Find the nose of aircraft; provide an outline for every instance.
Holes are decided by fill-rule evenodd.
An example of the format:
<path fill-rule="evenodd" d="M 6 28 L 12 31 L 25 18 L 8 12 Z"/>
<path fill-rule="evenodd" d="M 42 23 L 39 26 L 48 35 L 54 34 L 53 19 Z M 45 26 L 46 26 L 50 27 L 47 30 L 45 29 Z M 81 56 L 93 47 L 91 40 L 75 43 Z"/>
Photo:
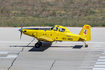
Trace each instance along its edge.
<path fill-rule="evenodd" d="M 22 32 L 22 29 L 19 29 L 20 32 Z"/>

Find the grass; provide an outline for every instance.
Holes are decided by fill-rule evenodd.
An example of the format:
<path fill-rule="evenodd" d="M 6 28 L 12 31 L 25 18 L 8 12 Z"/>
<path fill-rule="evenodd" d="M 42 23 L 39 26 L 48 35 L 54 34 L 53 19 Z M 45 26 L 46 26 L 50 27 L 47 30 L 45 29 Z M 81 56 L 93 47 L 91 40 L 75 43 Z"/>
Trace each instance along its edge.
<path fill-rule="evenodd" d="M 0 0 L 0 26 L 8 26 L 12 27 L 25 26 L 52 26 L 56 24 L 66 26 L 83 26 L 85 24 L 91 24 L 89 25 L 94 26 L 105 27 L 105 0 Z"/>
<path fill-rule="evenodd" d="M 92 26 L 101 26 L 99 27 L 105 26 L 105 20 L 104 22 L 105 18 L 104 19 L 102 18 L 95 18 L 91 17 L 81 18 L 42 18 L 28 17 L 15 17 L 9 18 L 11 17 L 3 17 L 1 18 L 0 19 L 3 21 L 0 21 L 1 25 L 0 23 L 0 26 L 12 26 L 10 27 L 14 26 L 12 27 L 25 26 L 52 26 L 56 24 L 66 26 L 83 26 L 84 24 L 88 24 Z"/>

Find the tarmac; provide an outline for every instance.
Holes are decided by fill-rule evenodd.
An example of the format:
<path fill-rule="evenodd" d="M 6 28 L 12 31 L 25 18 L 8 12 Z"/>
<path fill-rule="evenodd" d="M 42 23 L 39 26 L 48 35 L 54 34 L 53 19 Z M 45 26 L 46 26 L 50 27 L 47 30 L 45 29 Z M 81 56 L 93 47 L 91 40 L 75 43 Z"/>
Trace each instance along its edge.
<path fill-rule="evenodd" d="M 32 37 L 27 36 L 23 34 L 22 37 L 21 41 L 20 38 L 20 32 L 18 31 L 19 27 L 0 27 L 0 70 L 105 70 L 105 27 L 92 27 L 91 30 L 91 41 L 89 41 L 87 42 L 88 46 L 88 48 L 85 48 L 83 42 L 55 42 L 51 43 L 43 42 L 43 45 L 39 48 L 35 48 L 34 46 L 37 41 L 37 40 Z M 79 33 L 82 28 L 83 27 L 67 27 L 71 32 L 72 33 L 79 34 Z"/>

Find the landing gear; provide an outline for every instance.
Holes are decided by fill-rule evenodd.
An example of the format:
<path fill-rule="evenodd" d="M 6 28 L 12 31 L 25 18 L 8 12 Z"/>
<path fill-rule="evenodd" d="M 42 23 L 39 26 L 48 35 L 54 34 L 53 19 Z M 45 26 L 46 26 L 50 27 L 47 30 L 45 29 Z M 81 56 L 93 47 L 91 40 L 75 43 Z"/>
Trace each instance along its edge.
<path fill-rule="evenodd" d="M 87 48 L 88 46 L 84 40 L 85 47 Z"/>
<path fill-rule="evenodd" d="M 88 46 L 86 43 L 85 47 L 87 48 Z"/>
<path fill-rule="evenodd" d="M 39 48 L 42 44 L 42 42 L 38 41 L 35 45 L 36 48 Z"/>

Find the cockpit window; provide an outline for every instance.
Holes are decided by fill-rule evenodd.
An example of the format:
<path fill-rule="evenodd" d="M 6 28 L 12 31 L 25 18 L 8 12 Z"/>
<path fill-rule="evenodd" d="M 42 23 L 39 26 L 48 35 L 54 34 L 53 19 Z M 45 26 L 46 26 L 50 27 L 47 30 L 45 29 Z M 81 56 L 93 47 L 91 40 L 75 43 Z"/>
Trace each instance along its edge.
<path fill-rule="evenodd" d="M 53 30 L 57 31 L 58 29 L 58 27 L 57 27 Z"/>
<path fill-rule="evenodd" d="M 53 30 L 55 28 L 53 27 L 50 29 Z"/>
<path fill-rule="evenodd" d="M 59 29 L 60 32 L 64 32 L 66 30 L 62 28 Z"/>

